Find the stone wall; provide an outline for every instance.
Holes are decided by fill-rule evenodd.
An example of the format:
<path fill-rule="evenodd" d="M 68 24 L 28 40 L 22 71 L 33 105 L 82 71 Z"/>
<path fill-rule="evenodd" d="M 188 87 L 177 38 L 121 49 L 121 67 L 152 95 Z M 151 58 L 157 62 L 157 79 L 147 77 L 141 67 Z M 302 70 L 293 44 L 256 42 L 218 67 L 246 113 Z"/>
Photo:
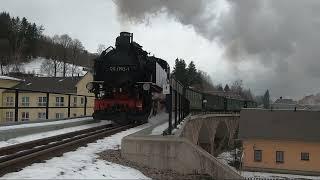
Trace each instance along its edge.
<path fill-rule="evenodd" d="M 163 137 L 159 136 L 127 136 L 122 140 L 121 151 L 122 156 L 127 159 L 152 168 L 161 169 L 173 169 L 179 173 L 188 174 L 207 174 L 216 179 L 243 179 L 237 172 L 227 165 L 220 162 L 214 157 L 199 147 L 195 145 L 186 139 L 172 136 L 167 136 Z"/>

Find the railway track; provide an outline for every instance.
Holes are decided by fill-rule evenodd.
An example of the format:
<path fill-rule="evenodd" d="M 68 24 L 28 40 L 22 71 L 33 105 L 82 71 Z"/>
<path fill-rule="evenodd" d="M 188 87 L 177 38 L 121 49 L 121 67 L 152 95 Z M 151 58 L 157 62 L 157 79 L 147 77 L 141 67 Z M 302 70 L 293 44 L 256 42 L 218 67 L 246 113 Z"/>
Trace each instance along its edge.
<path fill-rule="evenodd" d="M 40 162 L 49 158 L 61 155 L 66 152 L 71 151 L 77 148 L 86 144 L 122 131 L 136 126 L 141 125 L 142 124 L 133 124 L 122 126 L 111 124 L 107 124 L 109 125 L 105 125 L 82 130 L 72 132 L 64 134 L 58 135 L 36 140 L 0 148 L 0 177 L 8 173 L 20 170 L 20 169 L 29 165 L 36 162 Z"/>

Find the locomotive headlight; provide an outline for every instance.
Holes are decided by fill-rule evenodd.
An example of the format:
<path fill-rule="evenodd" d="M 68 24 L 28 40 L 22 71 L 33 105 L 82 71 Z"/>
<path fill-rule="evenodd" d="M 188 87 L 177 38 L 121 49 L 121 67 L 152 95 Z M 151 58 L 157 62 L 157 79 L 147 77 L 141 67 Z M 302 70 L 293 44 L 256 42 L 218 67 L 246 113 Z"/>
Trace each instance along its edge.
<path fill-rule="evenodd" d="M 94 83 L 91 82 L 87 83 L 86 88 L 90 91 L 94 90 L 93 89 L 93 84 Z"/>
<path fill-rule="evenodd" d="M 143 90 L 147 91 L 150 90 L 150 84 L 146 83 L 144 84 L 143 85 Z"/>

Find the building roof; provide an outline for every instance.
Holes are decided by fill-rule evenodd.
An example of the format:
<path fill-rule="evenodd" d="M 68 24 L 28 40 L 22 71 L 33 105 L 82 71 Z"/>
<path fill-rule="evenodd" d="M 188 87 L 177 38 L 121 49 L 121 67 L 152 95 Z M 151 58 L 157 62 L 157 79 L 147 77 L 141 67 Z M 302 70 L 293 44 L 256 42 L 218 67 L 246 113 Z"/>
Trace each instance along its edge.
<path fill-rule="evenodd" d="M 221 91 L 205 91 L 203 92 L 209 94 L 214 95 L 226 97 L 237 99 L 239 99 L 243 100 L 243 98 L 238 94 L 234 93 L 230 91 L 229 92 Z"/>
<path fill-rule="evenodd" d="M 240 115 L 239 136 L 240 139 L 270 139 L 291 140 L 314 141 L 320 141 L 320 135 L 319 131 L 320 123 L 320 111 L 301 111 L 279 110 L 275 111 L 256 109 L 250 109 L 246 110 L 242 110 Z"/>
<path fill-rule="evenodd" d="M 297 102 L 292 100 L 293 99 L 284 99 L 280 98 L 278 99 L 273 103 L 278 104 L 297 104 Z"/>
<path fill-rule="evenodd" d="M 76 85 L 81 79 L 83 77 L 26 77 L 22 82 L 12 88 L 14 88 L 27 90 L 42 91 L 48 92 L 65 93 L 70 93 L 74 94 L 77 92 Z"/>

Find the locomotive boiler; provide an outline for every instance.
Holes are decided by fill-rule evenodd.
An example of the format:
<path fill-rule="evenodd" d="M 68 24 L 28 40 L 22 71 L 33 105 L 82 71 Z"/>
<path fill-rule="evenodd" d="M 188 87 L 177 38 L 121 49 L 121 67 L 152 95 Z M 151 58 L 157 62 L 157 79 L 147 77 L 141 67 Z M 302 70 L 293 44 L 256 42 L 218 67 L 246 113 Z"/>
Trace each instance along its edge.
<path fill-rule="evenodd" d="M 94 111 L 93 115 L 94 119 L 103 120 L 111 120 L 120 124 L 126 124 L 139 121 L 140 122 L 147 120 L 156 103 L 161 97 L 162 86 L 168 82 L 170 70 L 168 63 L 161 59 L 153 56 L 149 56 L 147 52 L 143 50 L 139 44 L 133 41 L 133 33 L 121 32 L 119 36 L 116 39 L 115 48 L 111 46 L 101 53 L 99 57 L 94 60 L 93 77 L 93 81 L 87 84 L 87 89 L 91 92 L 95 94 Z"/>

